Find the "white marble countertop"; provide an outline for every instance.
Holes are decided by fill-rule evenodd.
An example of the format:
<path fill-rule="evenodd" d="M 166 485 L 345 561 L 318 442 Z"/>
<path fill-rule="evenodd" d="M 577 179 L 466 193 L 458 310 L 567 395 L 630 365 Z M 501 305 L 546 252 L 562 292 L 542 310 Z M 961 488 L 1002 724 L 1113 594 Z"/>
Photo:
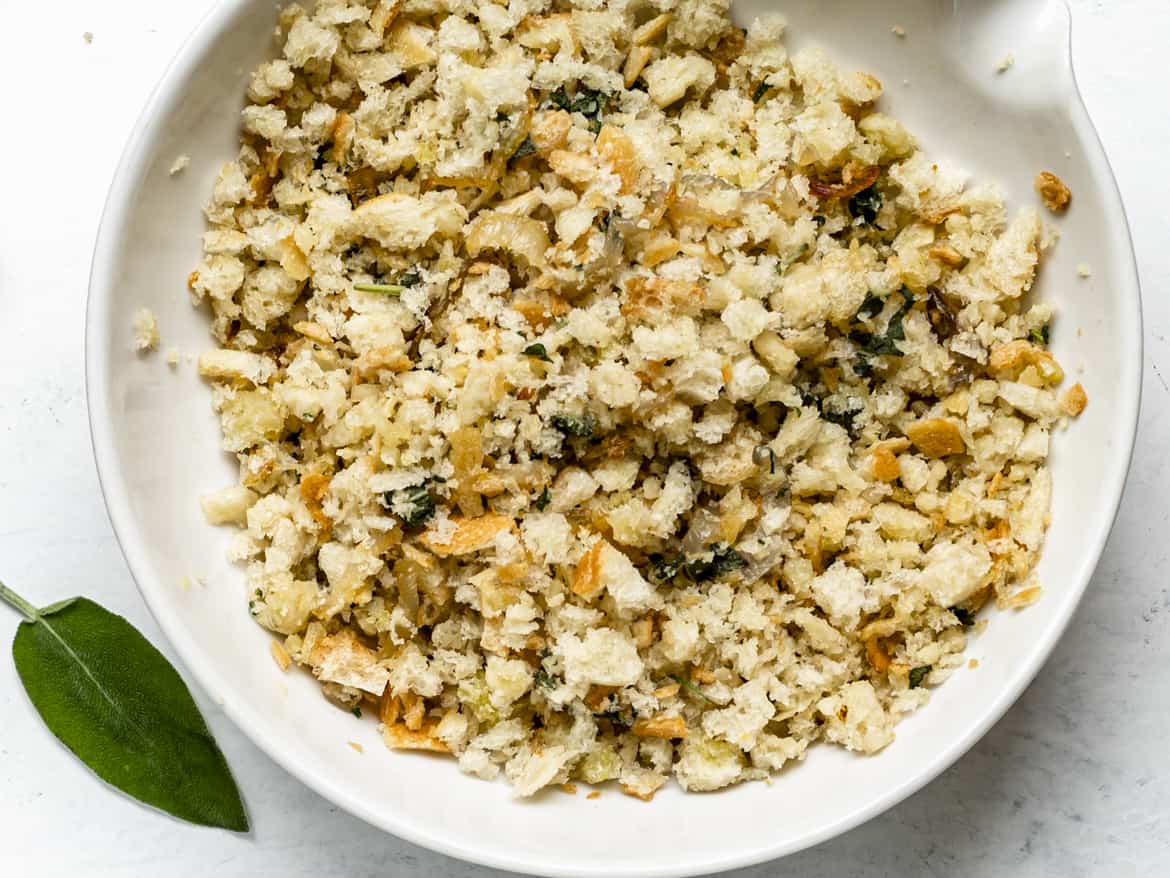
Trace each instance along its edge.
<path fill-rule="evenodd" d="M 1170 546 L 1170 475 L 1165 444 L 1170 432 L 1170 301 L 1162 294 L 1170 280 L 1170 166 L 1166 159 L 1170 114 L 1165 89 L 1166 46 L 1170 44 L 1170 4 L 1163 0 L 1073 0 L 1078 76 L 1117 172 L 1134 230 L 1145 299 L 1148 344 L 1144 412 L 1127 494 L 1105 557 L 1065 638 L 1034 684 L 992 732 L 952 769 L 909 800 L 857 830 L 790 859 L 736 873 L 740 876 L 942 875 L 985 876 L 1139 876 L 1165 874 L 1170 842 L 1170 775 L 1165 766 L 1170 730 L 1170 587 L 1164 578 Z M 168 652 L 125 567 L 103 507 L 90 450 L 83 389 L 83 318 L 90 254 L 105 193 L 122 145 L 151 87 L 182 40 L 212 0 L 32 3 L 4 2 L 5 132 L 0 141 L 0 166 L 5 167 L 0 233 L 0 576 L 38 604 L 82 593 L 125 615 Z M 105 788 L 58 745 L 29 706 L 6 654 L 0 663 L 0 874 L 99 878 L 124 875 L 451 876 L 482 878 L 498 874 L 424 851 L 348 817 L 285 774 L 225 719 L 201 692 L 196 694 L 246 794 L 254 830 L 244 837 L 184 825 L 145 809 Z M 0 610 L 0 638 L 7 653 L 17 617 Z"/>

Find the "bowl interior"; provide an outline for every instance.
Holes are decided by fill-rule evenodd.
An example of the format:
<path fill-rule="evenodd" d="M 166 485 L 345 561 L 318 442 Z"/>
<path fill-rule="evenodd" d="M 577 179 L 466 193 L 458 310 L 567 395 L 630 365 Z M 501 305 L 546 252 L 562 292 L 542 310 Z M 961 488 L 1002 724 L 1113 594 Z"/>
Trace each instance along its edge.
<path fill-rule="evenodd" d="M 248 618 L 242 573 L 224 559 L 230 532 L 205 525 L 195 498 L 235 480 L 235 462 L 219 450 L 219 430 L 192 358 L 210 345 L 205 314 L 191 307 L 183 282 L 200 258 L 201 208 L 222 162 L 234 155 L 246 76 L 270 49 L 275 10 L 270 0 L 230 0 L 214 11 L 171 68 L 132 138 L 109 200 L 95 258 L 88 318 L 87 361 L 91 417 L 99 468 L 111 515 L 136 580 L 187 667 L 256 742 L 287 768 L 344 808 L 403 837 L 466 859 L 534 873 L 599 875 L 696 873 L 767 859 L 824 839 L 891 805 L 945 768 L 992 724 L 1032 678 L 1074 608 L 1108 534 L 1127 467 L 1136 418 L 1141 340 L 1137 285 L 1125 221 L 1107 164 L 1075 92 L 1068 60 L 1067 13 L 1058 0 L 892 0 L 807 0 L 778 4 L 792 24 L 790 46 L 819 42 L 839 61 L 875 73 L 886 85 L 885 109 L 906 123 L 939 160 L 954 160 L 979 180 L 999 181 L 1015 206 L 1034 202 L 1030 181 L 1042 168 L 1057 172 L 1074 190 L 1074 208 L 1058 224 L 1063 238 L 1042 273 L 1037 294 L 1059 305 L 1052 345 L 1073 380 L 1083 381 L 1091 401 L 1083 417 L 1055 440 L 1053 521 L 1040 571 L 1045 597 L 1026 612 L 999 614 L 969 648 L 980 667 L 957 672 L 924 709 L 898 727 L 897 741 L 877 758 L 858 758 L 824 746 L 768 784 L 751 784 L 718 794 L 688 796 L 669 786 L 649 806 L 610 790 L 594 801 L 553 791 L 530 802 L 514 802 L 505 786 L 463 777 L 453 762 L 384 750 L 372 719 L 359 721 L 323 701 L 316 683 L 301 673 L 282 674 L 268 656 L 268 636 Z M 171 369 L 161 353 L 140 358 L 132 350 L 130 315 L 144 305 L 158 314 L 163 350 L 175 346 L 185 357 Z M 736 0 L 734 11 L 741 23 L 778 6 L 766 0 Z M 189 169 L 173 177 L 167 171 L 180 153 L 192 156 Z M 1010 51 L 1017 63 L 999 75 L 996 63 Z M 1078 263 L 1091 265 L 1092 279 L 1077 278 Z"/>

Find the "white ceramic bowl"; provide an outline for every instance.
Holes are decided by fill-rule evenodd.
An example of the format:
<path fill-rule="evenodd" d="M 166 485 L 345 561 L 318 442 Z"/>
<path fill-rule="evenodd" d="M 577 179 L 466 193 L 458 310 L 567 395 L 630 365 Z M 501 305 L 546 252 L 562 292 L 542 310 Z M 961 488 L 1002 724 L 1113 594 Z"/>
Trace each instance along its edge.
<path fill-rule="evenodd" d="M 1041 168 L 1056 171 L 1074 190 L 1074 207 L 1060 223 L 1063 239 L 1039 280 L 1039 294 L 1060 305 L 1053 339 L 1057 357 L 1088 390 L 1090 406 L 1072 428 L 1055 439 L 1053 521 L 1040 571 L 1045 597 L 1025 612 L 996 614 L 972 647 L 981 665 L 956 673 L 923 710 L 898 727 L 897 741 L 877 757 L 860 758 L 823 746 L 769 784 L 749 784 L 719 794 L 687 795 L 669 786 L 649 805 L 612 792 L 594 800 L 554 793 L 529 802 L 514 801 L 505 786 L 463 777 L 451 761 L 386 751 L 372 723 L 330 708 L 307 675 L 280 673 L 268 655 L 267 636 L 248 616 L 241 572 L 223 560 L 228 534 L 203 523 L 196 497 L 234 481 L 235 463 L 219 451 L 219 428 L 189 359 L 172 372 L 161 354 L 141 358 L 132 352 L 130 322 L 133 309 L 147 305 L 158 314 L 164 344 L 194 354 L 210 345 L 205 316 L 190 306 L 183 282 L 200 257 L 201 209 L 221 162 L 233 156 L 247 73 L 268 53 L 275 12 L 273 0 L 223 0 L 200 26 L 164 77 L 131 137 L 111 190 L 93 261 L 87 332 L 88 397 L 97 462 L 113 525 L 141 591 L 187 668 L 253 740 L 284 767 L 337 805 L 403 838 L 463 859 L 519 871 L 550 875 L 643 876 L 698 874 L 764 861 L 827 839 L 890 807 L 937 775 L 982 736 L 1031 681 L 1071 616 L 1108 536 L 1128 467 L 1138 410 L 1141 352 L 1139 291 L 1123 209 L 1110 170 L 1076 90 L 1069 60 L 1069 14 L 1060 0 L 736 0 L 735 13 L 742 22 L 779 5 L 792 22 L 790 46 L 818 40 L 839 60 L 874 73 L 886 83 L 885 107 L 915 130 L 935 156 L 956 160 L 978 179 L 999 181 L 1017 205 L 1032 202 L 1031 179 Z M 187 172 L 171 178 L 167 171 L 181 152 L 193 159 Z M 1074 268 L 1083 261 L 1094 270 L 1091 280 L 1078 279 Z M 997 62 L 1014 52 L 1015 67 L 997 75 Z M 184 591 L 183 576 L 207 581 Z M 345 745 L 350 739 L 366 745 L 362 755 Z M 895 24 L 907 29 L 903 40 L 890 33 Z"/>

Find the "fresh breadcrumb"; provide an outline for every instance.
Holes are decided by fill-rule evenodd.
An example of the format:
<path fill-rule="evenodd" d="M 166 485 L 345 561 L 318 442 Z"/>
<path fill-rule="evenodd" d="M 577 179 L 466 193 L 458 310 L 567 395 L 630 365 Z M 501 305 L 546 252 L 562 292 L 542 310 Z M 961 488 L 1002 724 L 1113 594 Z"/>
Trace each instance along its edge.
<path fill-rule="evenodd" d="M 149 352 L 156 349 L 160 340 L 159 330 L 156 316 L 149 308 L 140 308 L 134 314 L 132 322 L 132 329 L 135 349 L 140 352 Z"/>
<path fill-rule="evenodd" d="M 173 176 L 178 174 L 185 170 L 189 165 L 191 160 L 189 155 L 185 154 L 180 154 L 173 162 L 169 170 L 169 174 Z"/>

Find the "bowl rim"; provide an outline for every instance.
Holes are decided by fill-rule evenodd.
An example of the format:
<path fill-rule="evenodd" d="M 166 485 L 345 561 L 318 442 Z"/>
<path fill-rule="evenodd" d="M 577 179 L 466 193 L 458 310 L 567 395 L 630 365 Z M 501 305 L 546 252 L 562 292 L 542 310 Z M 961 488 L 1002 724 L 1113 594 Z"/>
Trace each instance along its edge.
<path fill-rule="evenodd" d="M 1124 464 L 1105 491 L 1109 505 L 1108 526 L 1101 529 L 1086 551 L 1084 573 L 1067 591 L 1047 638 L 1038 642 L 982 718 L 905 781 L 812 833 L 770 846 L 682 865 L 672 862 L 626 869 L 612 864 L 583 866 L 531 861 L 445 839 L 438 824 L 427 831 L 393 813 L 373 809 L 335 781 L 304 766 L 276 739 L 265 738 L 245 698 L 216 697 L 225 714 L 262 752 L 316 793 L 370 824 L 416 845 L 475 864 L 517 872 L 572 878 L 635 876 L 642 878 L 707 874 L 759 864 L 806 849 L 850 830 L 888 810 L 925 786 L 958 760 L 998 722 L 1036 677 L 1066 629 L 1081 601 L 1114 526 L 1132 460 L 1140 412 L 1144 337 L 1140 282 L 1130 228 L 1117 180 L 1085 102 L 1072 65 L 1072 15 L 1067 0 L 1052 0 L 1065 25 L 1071 86 L 1065 107 L 1105 201 L 1107 224 L 1118 247 L 1118 269 L 1124 278 L 1123 293 L 1132 297 L 1121 336 L 1131 342 L 1121 360 L 1117 454 L 1124 455 Z M 217 0 L 180 46 L 151 93 L 122 151 L 103 209 L 94 247 L 86 305 L 84 352 L 85 388 L 90 434 L 99 483 L 116 540 L 140 594 L 186 670 L 207 694 L 231 692 L 231 684 L 204 661 L 200 647 L 186 632 L 181 616 L 162 600 L 163 588 L 149 572 L 146 547 L 138 534 L 115 448 L 113 421 L 107 416 L 109 392 L 103 367 L 109 352 L 108 334 L 114 262 L 125 217 L 132 208 L 135 177 L 168 109 L 180 99 L 182 86 L 197 68 L 200 60 L 250 0 Z"/>

